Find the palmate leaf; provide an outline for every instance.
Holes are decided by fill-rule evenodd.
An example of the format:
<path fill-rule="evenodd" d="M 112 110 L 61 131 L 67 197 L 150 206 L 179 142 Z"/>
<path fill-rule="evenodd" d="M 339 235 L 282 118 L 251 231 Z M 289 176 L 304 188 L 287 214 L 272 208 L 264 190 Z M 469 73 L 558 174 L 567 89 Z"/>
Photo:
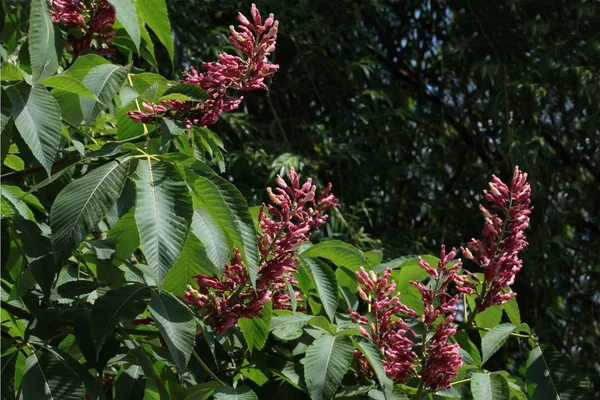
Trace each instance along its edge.
<path fill-rule="evenodd" d="M 177 368 L 181 373 L 185 372 L 191 355 L 196 332 L 196 325 L 193 316 L 187 306 L 182 303 L 171 295 L 166 293 L 158 293 L 153 290 L 149 309 L 156 324 L 160 331 L 163 338 L 166 343 L 173 360 Z"/>
<path fill-rule="evenodd" d="M 258 254 L 256 232 L 247 203 L 237 188 L 229 182 L 211 173 L 200 170 L 193 170 L 185 168 L 186 178 L 193 192 L 212 219 L 227 236 L 230 242 L 230 247 L 235 247 L 239 250 L 248 269 L 252 285 L 255 286 L 258 272 Z"/>
<path fill-rule="evenodd" d="M 132 320 L 146 308 L 150 295 L 150 290 L 147 286 L 139 284 L 134 284 L 115 289 L 110 291 L 96 300 L 92 308 L 91 315 L 91 323 L 92 333 L 96 346 L 97 354 L 109 335 L 117 324 L 122 320 Z"/>
<path fill-rule="evenodd" d="M 141 247 L 149 265 L 154 272 L 156 280 L 160 285 L 181 254 L 191 223 L 193 212 L 192 201 L 186 185 L 177 171 L 171 164 L 164 162 L 159 162 L 148 159 L 140 162 L 137 169 L 136 178 L 136 200 L 135 217 L 139 234 Z"/>
<path fill-rule="evenodd" d="M 338 304 L 338 287 L 336 277 L 334 272 L 330 266 L 319 259 L 306 257 L 301 257 L 302 264 L 309 269 L 314 279 L 318 294 L 327 315 L 333 323 Z"/>
<path fill-rule="evenodd" d="M 55 98 L 42 86 L 30 86 L 23 81 L 16 85 L 8 87 L 6 91 L 12 104 L 12 115 L 16 127 L 25 142 L 35 157 L 45 169 L 50 177 L 52 166 L 61 140 L 61 129 L 60 108 Z"/>
<path fill-rule="evenodd" d="M 172 62 L 174 58 L 174 49 L 173 38 L 165 0 L 147 0 L 137 2 L 138 10 L 143 20 L 152 30 L 167 50 Z"/>
<path fill-rule="evenodd" d="M 129 164 L 129 162 L 111 161 L 67 185 L 58 195 L 52 206 L 50 219 L 52 231 L 52 243 L 56 259 L 60 260 L 69 255 L 94 228 L 113 206 L 119 197 L 124 186 Z"/>
<path fill-rule="evenodd" d="M 56 400 L 54 399 L 76 400 L 80 400 L 84 397 L 85 393 L 83 382 L 68 368 L 64 364 L 48 353 L 43 351 L 37 351 L 29 356 L 26 361 L 25 369 L 21 387 L 23 399 Z"/>
<path fill-rule="evenodd" d="M 33 0 L 31 3 L 29 26 L 29 50 L 33 79 L 33 83 L 55 73 L 59 64 L 59 55 L 57 49 L 54 26 L 50 14 L 47 0 Z"/>
<path fill-rule="evenodd" d="M 508 383 L 504 377 L 497 373 L 474 373 L 471 377 L 471 390 L 475 399 L 482 400 L 508 400 L 510 397 L 510 392 Z"/>
<path fill-rule="evenodd" d="M 315 245 L 302 252 L 303 257 L 321 257 L 329 260 L 339 267 L 345 267 L 353 271 L 358 271 L 361 266 L 368 270 L 370 266 L 369 262 L 360 250 L 349 244 L 336 240 L 328 240 Z"/>
<path fill-rule="evenodd" d="M 353 354 L 354 347 L 349 337 L 345 336 L 339 336 L 323 335 L 312 343 L 307 349 L 306 354 L 304 368 L 304 375 L 307 387 L 312 400 L 332 399 L 344 376 L 348 370 Z"/>

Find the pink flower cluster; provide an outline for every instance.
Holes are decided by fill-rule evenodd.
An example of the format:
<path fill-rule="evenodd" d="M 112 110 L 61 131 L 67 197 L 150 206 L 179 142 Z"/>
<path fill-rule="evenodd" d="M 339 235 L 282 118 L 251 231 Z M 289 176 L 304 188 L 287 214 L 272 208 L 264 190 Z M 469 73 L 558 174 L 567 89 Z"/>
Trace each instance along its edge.
<path fill-rule="evenodd" d="M 358 291 L 361 298 L 366 301 L 374 318 L 374 322 L 369 323 L 368 319 L 351 309 L 349 311 L 354 321 L 361 325 L 359 329 L 363 336 L 373 341 L 376 346 L 380 348 L 384 357 L 383 363 L 386 374 L 396 382 L 403 382 L 416 372 L 414 362 L 417 356 L 412 350 L 414 343 L 405 335 L 409 333 L 414 337 L 415 333 L 405 322 L 400 315 L 415 317 L 415 312 L 404 305 L 399 299 L 399 295 L 396 291 L 395 281 L 390 279 L 391 269 L 387 269 L 380 278 L 373 270 L 367 273 L 362 266 L 360 271 L 356 272 L 356 276 L 360 285 Z M 364 326 L 368 326 L 369 330 L 365 330 Z"/>
<path fill-rule="evenodd" d="M 268 189 L 271 204 L 267 206 L 268 214 L 263 203 L 259 216 L 259 224 L 261 231 L 258 237 L 258 245 L 260 253 L 260 262 L 255 292 L 252 288 L 246 267 L 239 252 L 234 248 L 234 257 L 231 263 L 225 266 L 222 278 L 200 274 L 194 277 L 200 289 L 196 290 L 189 286 L 184 294 L 186 303 L 201 308 L 200 315 L 209 319 L 211 324 L 219 334 L 234 326 L 241 317 L 255 318 L 269 301 L 273 300 L 273 309 L 291 308 L 291 300 L 286 281 L 292 285 L 297 283 L 293 275 L 297 272 L 296 248 L 308 240 L 312 231 L 319 227 L 328 217 L 322 213 L 337 204 L 337 199 L 330 193 L 331 185 L 327 186 L 316 200 L 316 188 L 310 178 L 301 186 L 297 174 L 292 167 L 290 171 L 290 184 L 286 183 L 281 177 L 277 176 L 276 181 L 279 187 L 274 190 Z M 299 299 L 300 293 L 295 291 L 294 295 Z"/>
<path fill-rule="evenodd" d="M 421 372 L 421 378 L 426 389 L 435 390 L 449 387 L 452 380 L 457 376 L 462 363 L 462 358 L 459 353 L 459 345 L 448 341 L 456 332 L 456 327 L 453 323 L 457 309 L 458 295 L 452 296 L 447 292 L 450 283 L 454 281 L 456 290 L 460 292 L 470 294 L 473 290 L 465 276 L 459 275 L 462 260 L 452 263 L 456 255 L 456 248 L 447 254 L 444 244 L 442 245 L 438 265 L 435 269 L 423 259 L 419 257 L 419 265 L 432 276 L 428 287 L 419 282 L 410 282 L 418 289 L 422 296 L 424 305 L 423 321 L 426 331 L 430 330 L 436 321 L 441 318 L 432 337 L 427 341 L 422 359 Z"/>
<path fill-rule="evenodd" d="M 230 95 L 229 90 L 246 91 L 260 89 L 268 90 L 264 81 L 272 76 L 278 69 L 278 65 L 269 62 L 268 57 L 275 49 L 278 29 L 278 23 L 272 14 L 263 22 L 259 11 L 253 3 L 251 9 L 251 21 L 239 12 L 238 19 L 240 23 L 238 30 L 230 26 L 231 35 L 229 39 L 233 46 L 246 55 L 245 59 L 225 53 L 219 54 L 219 60 L 215 62 L 208 62 L 201 64 L 207 72 L 199 73 L 192 66 L 189 71 L 184 73 L 185 77 L 182 83 L 200 86 L 208 95 L 208 99 L 202 102 L 167 100 L 158 105 L 144 104 L 144 111 L 140 110 L 129 111 L 128 115 L 136 121 L 144 123 L 155 123 L 159 117 L 167 116 L 176 119 L 185 121 L 187 126 L 205 126 L 213 124 L 218 120 L 222 113 L 229 112 L 239 107 L 243 98 Z"/>
<path fill-rule="evenodd" d="M 449 337 L 456 333 L 456 327 L 453 323 L 457 308 L 457 296 L 451 296 L 446 292 L 450 283 L 465 281 L 458 273 L 462 262 L 450 263 L 456 255 L 455 248 L 447 255 L 443 245 L 437 268 L 433 268 L 423 259 L 419 258 L 419 265 L 431 275 L 430 283 L 426 286 L 419 282 L 411 282 L 422 294 L 424 305 L 423 321 L 425 332 L 421 338 L 423 347 L 412 341 L 417 338 L 415 331 L 410 328 L 404 320 L 408 317 L 416 317 L 416 313 L 401 303 L 394 281 L 390 279 L 392 269 L 387 269 L 379 278 L 374 271 L 366 272 L 363 267 L 356 275 L 359 285 L 358 292 L 360 296 L 368 305 L 373 318 L 373 322 L 351 309 L 349 310 L 353 320 L 361 325 L 359 329 L 362 335 L 379 347 L 384 357 L 383 363 L 386 374 L 397 383 L 405 381 L 412 376 L 418 376 L 417 370 L 420 363 L 420 375 L 426 390 L 436 390 L 448 387 L 451 380 L 457 376 L 462 363 L 458 345 L 449 342 Z M 441 317 L 432 337 L 428 341 L 427 333 Z M 424 350 L 419 359 L 415 351 L 416 346 Z M 468 292 L 464 285 L 456 288 Z M 363 369 L 362 355 L 358 354 Z M 369 330 L 363 327 L 368 326 Z"/>
<path fill-rule="evenodd" d="M 534 208 L 530 206 L 531 187 L 527 181 L 527 174 L 522 172 L 515 166 L 510 188 L 494 175 L 489 190 L 484 190 L 485 197 L 491 204 L 491 208 L 502 211 L 502 216 L 491 212 L 480 205 L 480 209 L 485 219 L 483 234 L 483 240 L 472 239 L 468 244 L 468 248 L 462 250 L 464 256 L 483 268 L 484 272 L 483 288 L 477 300 L 477 308 L 476 312 L 480 312 L 493 305 L 501 305 L 516 295 L 509 287 L 514 283 L 515 275 L 522 269 L 522 262 L 519 258 L 519 252 L 528 246 L 524 233 L 530 222 L 529 216 Z"/>
<path fill-rule="evenodd" d="M 81 0 L 51 0 L 52 9 L 51 14 L 53 22 L 62 24 L 68 28 L 77 28 L 70 31 L 66 42 L 71 46 L 75 59 L 84 51 L 91 48 L 94 40 L 100 45 L 100 48 L 95 50 L 96 53 L 109 54 L 114 53 L 114 49 L 104 48 L 101 47 L 103 43 L 110 45 L 115 37 L 116 32 L 112 26 L 115 21 L 115 8 L 106 0 L 91 0 L 87 5 Z"/>

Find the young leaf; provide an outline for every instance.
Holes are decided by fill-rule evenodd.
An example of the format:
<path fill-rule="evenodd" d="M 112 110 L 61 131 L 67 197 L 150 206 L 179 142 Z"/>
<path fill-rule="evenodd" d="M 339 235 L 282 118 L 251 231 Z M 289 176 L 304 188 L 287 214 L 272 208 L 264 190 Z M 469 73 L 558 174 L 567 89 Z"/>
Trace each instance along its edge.
<path fill-rule="evenodd" d="M 522 325 L 516 326 L 508 323 L 504 323 L 496 326 L 486 333 L 482 340 L 481 346 L 482 348 L 482 356 L 481 365 L 483 365 L 495 352 L 499 350 L 513 332 L 525 327 L 527 325 Z"/>
<path fill-rule="evenodd" d="M 495 373 L 474 373 L 471 377 L 471 390 L 475 399 L 480 400 L 508 400 L 510 397 L 510 393 L 508 383 L 502 375 Z"/>
<path fill-rule="evenodd" d="M 249 388 L 245 386 L 239 386 L 235 388 L 227 386 L 217 388 L 214 392 L 214 400 L 258 400 L 258 398 L 254 392 Z"/>
<path fill-rule="evenodd" d="M 136 4 L 142 3 L 132 0 L 108 0 L 114 6 L 116 13 L 116 17 L 126 30 L 139 52 L 141 37 L 140 29 L 138 19 L 138 12 Z"/>
<path fill-rule="evenodd" d="M 159 285 L 180 256 L 189 230 L 193 212 L 192 202 L 186 184 L 172 165 L 164 162 L 157 162 L 149 159 L 139 162 L 136 179 L 136 201 L 135 216 L 140 238 L 141 247 Z"/>
<path fill-rule="evenodd" d="M 272 304 L 270 301 L 260 312 L 259 316 L 250 319 L 248 318 L 241 318 L 238 322 L 238 324 L 248 345 L 249 350 L 252 350 L 253 348 L 262 349 L 266 342 L 268 335 L 272 313 Z"/>
<path fill-rule="evenodd" d="M 338 304 L 338 287 L 336 277 L 334 272 L 330 266 L 318 259 L 314 258 L 314 259 L 302 256 L 301 259 L 303 263 L 312 273 L 318 293 L 326 313 L 332 323 L 333 323 Z"/>
<path fill-rule="evenodd" d="M 112 207 L 120 195 L 125 182 L 128 166 L 128 162 L 111 161 L 67 185 L 58 195 L 52 206 L 50 219 L 52 231 L 52 243 L 55 253 L 55 259 L 60 260 L 69 255 L 94 228 Z"/>
<path fill-rule="evenodd" d="M 92 308 L 91 320 L 92 332 L 98 353 L 105 341 L 116 325 L 122 320 L 132 320 L 138 315 L 145 310 L 150 293 L 149 287 L 138 284 L 134 284 L 115 289 L 110 291 L 96 300 Z"/>
<path fill-rule="evenodd" d="M 53 163 L 60 143 L 62 126 L 60 117 L 61 113 L 57 100 L 42 86 L 30 86 L 23 81 L 16 85 L 7 87 L 6 92 L 12 104 L 12 116 L 17 129 L 33 154 L 50 176 Z"/>
<path fill-rule="evenodd" d="M 196 332 L 196 325 L 193 316 L 187 306 L 182 303 L 169 294 L 163 293 L 158 293 L 153 290 L 149 309 L 154 320 L 160 331 L 163 338 L 166 343 L 173 360 L 177 368 L 181 373 L 185 372 L 191 355 Z"/>
<path fill-rule="evenodd" d="M 23 399 L 50 400 L 59 399 L 72 400 L 81 400 L 85 395 L 83 383 L 69 368 L 48 353 L 41 350 L 30 354 L 26 361 L 25 369 L 21 386 L 22 396 Z"/>
<path fill-rule="evenodd" d="M 368 261 L 360 250 L 349 244 L 336 240 L 331 240 L 322 242 L 310 247 L 302 253 L 302 256 L 307 257 L 321 257 L 329 260 L 339 267 L 341 266 L 357 272 L 362 265 L 367 271 L 371 267 Z"/>
<path fill-rule="evenodd" d="M 29 24 L 29 50 L 31 65 L 33 76 L 33 83 L 55 73 L 59 65 L 59 55 L 57 49 L 54 26 L 49 12 L 47 0 L 32 0 L 31 4 Z"/>
<path fill-rule="evenodd" d="M 167 50 L 171 60 L 173 63 L 174 55 L 174 47 L 169 18 L 165 0 L 147 0 L 137 2 L 138 10 L 141 15 L 143 20 L 152 30 Z"/>
<path fill-rule="evenodd" d="M 228 237 L 232 246 L 239 250 L 249 271 L 251 282 L 255 286 L 258 269 L 258 256 L 256 232 L 247 203 L 237 188 L 227 181 L 213 174 L 203 171 L 186 169 L 186 178 L 194 193 L 199 199 L 203 207 L 208 213 L 212 219 Z"/>
<path fill-rule="evenodd" d="M 345 336 L 332 336 L 326 334 L 315 340 L 308 348 L 306 352 L 304 371 L 305 380 L 312 400 L 332 399 L 349 367 L 352 357 L 354 348 L 349 337 Z"/>

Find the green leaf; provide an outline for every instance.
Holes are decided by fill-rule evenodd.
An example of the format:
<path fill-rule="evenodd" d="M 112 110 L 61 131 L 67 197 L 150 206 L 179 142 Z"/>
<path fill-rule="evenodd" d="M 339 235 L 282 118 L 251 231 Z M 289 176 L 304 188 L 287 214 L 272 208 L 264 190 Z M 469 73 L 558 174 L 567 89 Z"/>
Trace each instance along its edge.
<path fill-rule="evenodd" d="M 389 400 L 396 398 L 394 391 L 394 383 L 385 373 L 382 361 L 382 356 L 378 348 L 370 341 L 357 335 L 353 340 L 356 346 L 364 355 L 371 366 L 379 382 L 380 386 L 384 393 L 386 399 Z"/>
<path fill-rule="evenodd" d="M 7 154 L 5 158 L 3 164 L 9 168 L 15 171 L 22 171 L 24 168 L 24 164 L 23 160 L 19 157 L 13 154 Z"/>
<path fill-rule="evenodd" d="M 193 212 L 192 202 L 186 185 L 174 167 L 168 163 L 152 161 L 148 159 L 139 163 L 136 176 L 136 201 L 135 216 L 140 238 L 141 247 L 159 285 L 180 256 L 189 230 Z"/>
<path fill-rule="evenodd" d="M 383 251 L 379 249 L 373 249 L 375 250 L 371 250 L 364 253 L 365 258 L 369 261 L 370 265 L 374 267 L 378 265 L 382 262 L 383 258 Z"/>
<path fill-rule="evenodd" d="M 295 313 L 293 314 L 275 315 L 271 318 L 270 328 L 274 336 L 282 340 L 292 340 L 296 339 L 302 335 L 302 329 L 309 320 L 313 318 L 313 316 L 302 313 Z"/>
<path fill-rule="evenodd" d="M 61 112 L 57 100 L 42 86 L 30 86 L 24 82 L 8 87 L 6 91 L 12 104 L 12 116 L 17 129 L 35 157 L 45 169 L 50 177 L 53 163 L 60 144 L 62 127 L 60 118 Z M 36 0 L 35 3 L 46 0 Z"/>
<path fill-rule="evenodd" d="M 455 334 L 455 338 L 457 342 L 460 346 L 461 353 L 463 357 L 463 364 L 471 364 L 477 366 L 481 366 L 481 356 L 479 351 L 477 347 L 469 338 L 468 334 L 464 330 L 460 330 Z"/>
<path fill-rule="evenodd" d="M 349 244 L 336 240 L 330 240 L 322 242 L 310 247 L 301 253 L 303 257 L 321 257 L 329 260 L 339 267 L 345 267 L 354 272 L 359 270 L 362 265 L 367 271 L 371 267 L 368 261 L 360 250 Z"/>
<path fill-rule="evenodd" d="M 21 71 L 19 67 L 7 61 L 2 63 L 0 74 L 0 81 L 19 81 L 23 79 Z"/>
<path fill-rule="evenodd" d="M 69 368 L 72 373 L 83 382 L 85 389 L 90 400 L 104 400 L 106 399 L 101 385 L 95 377 L 91 375 L 87 369 L 83 368 L 79 362 L 63 351 L 47 343 L 45 347 L 56 359 L 60 363 Z"/>
<path fill-rule="evenodd" d="M 221 387 L 221 383 L 214 381 L 207 382 L 192 386 L 188 389 L 187 394 L 184 400 L 204 400 L 208 399 L 208 397 L 212 395 L 215 389 Z"/>
<path fill-rule="evenodd" d="M 56 259 L 60 260 L 69 255 L 96 226 L 99 222 L 113 206 L 119 197 L 125 183 L 128 166 L 128 162 L 111 161 L 67 185 L 58 195 L 52 206 L 51 213 L 52 242 Z"/>
<path fill-rule="evenodd" d="M 57 293 L 61 296 L 67 298 L 75 298 L 75 297 L 90 293 L 97 289 L 106 285 L 106 283 L 97 282 L 93 281 L 79 280 L 77 281 L 73 281 L 67 282 L 57 287 Z"/>
<path fill-rule="evenodd" d="M 252 350 L 253 348 L 262 349 L 265 345 L 270 327 L 270 323 L 272 315 L 272 303 L 269 301 L 261 311 L 258 316 L 250 319 L 248 318 L 240 318 L 238 324 L 248 345 L 249 350 Z"/>
<path fill-rule="evenodd" d="M 23 399 L 50 400 L 60 399 L 71 400 L 81 400 L 85 394 L 83 383 L 73 372 L 57 359 L 46 352 L 40 351 L 33 353 L 27 358 L 21 388 Z"/>
<path fill-rule="evenodd" d="M 192 233 L 201 241 L 205 248 L 206 254 L 214 266 L 222 273 L 225 265 L 229 261 L 230 255 L 230 250 L 225 237 L 223 233 L 211 217 L 209 212 L 204 208 L 200 207 L 195 209 L 192 221 L 191 228 Z"/>
<path fill-rule="evenodd" d="M 230 242 L 230 247 L 235 247 L 239 250 L 248 269 L 252 284 L 255 288 L 258 271 L 258 253 L 256 232 L 247 203 L 237 188 L 226 180 L 206 171 L 186 169 L 186 178 L 194 193 L 200 201 L 203 207 L 208 213 L 212 219 L 227 236 Z"/>
<path fill-rule="evenodd" d="M 338 287 L 335 273 L 329 265 L 322 261 L 316 258 L 312 259 L 302 255 L 301 259 L 303 263 L 311 272 L 314 279 L 318 294 L 327 315 L 332 323 L 334 320 L 338 304 Z"/>
<path fill-rule="evenodd" d="M 81 108 L 84 119 L 88 125 L 92 122 L 101 111 L 103 107 L 107 106 L 118 93 L 125 80 L 130 69 L 130 66 L 122 66 L 110 64 L 102 64 L 92 68 L 83 79 L 84 84 L 93 94 L 99 100 L 96 101 L 86 97 L 80 96 L 80 100 Z"/>
<path fill-rule="evenodd" d="M 59 56 L 57 49 L 54 26 L 49 12 L 47 0 L 32 0 L 31 4 L 29 24 L 29 52 L 34 83 L 41 79 L 54 74 L 58 68 L 59 64 Z"/>
<path fill-rule="evenodd" d="M 21 350 L 15 349 L 12 353 L 4 355 L 0 358 L 1 369 L 0 376 L 0 385 L 3 397 L 10 399 L 15 399 L 15 382 L 16 364 L 20 351 Z"/>
<path fill-rule="evenodd" d="M 158 293 L 153 291 L 149 308 L 150 312 L 166 343 L 175 365 L 181 373 L 185 372 L 191 355 L 196 333 L 196 324 L 189 308 L 171 295 L 164 293 Z"/>
<path fill-rule="evenodd" d="M 123 320 L 132 320 L 145 310 L 151 292 L 147 286 L 139 284 L 134 284 L 111 290 L 97 299 L 92 307 L 91 318 L 92 333 L 96 344 L 97 352 L 99 352 L 102 346 L 116 325 Z"/>
<path fill-rule="evenodd" d="M 512 324 L 517 325 L 521 324 L 521 318 L 519 309 L 517 301 L 515 297 L 513 297 L 507 302 L 503 305 L 504 312 L 505 312 L 509 319 Z"/>
<path fill-rule="evenodd" d="M 499 350 L 513 332 L 523 329 L 527 325 L 521 325 L 517 326 L 508 323 L 504 323 L 496 326 L 486 333 L 482 340 L 481 346 L 482 348 L 482 358 L 481 365 L 483 365 L 495 352 Z"/>
<path fill-rule="evenodd" d="M 84 96 L 96 101 L 96 98 L 92 92 L 83 84 L 83 82 L 66 73 L 63 74 L 49 77 L 43 80 L 42 84 L 46 86 L 51 87 Z"/>
<path fill-rule="evenodd" d="M 148 89 L 155 83 L 158 85 L 158 90 L 157 92 L 159 95 L 163 93 L 168 89 L 169 81 L 165 78 L 158 74 L 143 72 L 145 73 L 133 74 L 131 75 L 131 79 L 133 83 L 133 87 L 140 93 L 144 92 Z"/>
<path fill-rule="evenodd" d="M 183 94 L 189 97 L 195 101 L 205 101 L 208 97 L 207 93 L 197 85 L 183 83 L 179 83 L 169 88 L 164 92 L 163 96 L 167 96 L 167 95 L 176 93 Z"/>
<path fill-rule="evenodd" d="M 254 392 L 249 388 L 245 386 L 239 386 L 234 388 L 227 386 L 222 387 L 218 388 L 214 391 L 214 400 L 258 400 L 258 398 Z"/>
<path fill-rule="evenodd" d="M 174 47 L 172 35 L 172 32 L 165 0 L 146 0 L 137 2 L 139 12 L 141 15 L 144 21 L 156 35 L 167 50 L 171 60 L 173 63 L 174 57 Z"/>
<path fill-rule="evenodd" d="M 140 245 L 140 241 L 135 218 L 135 209 L 133 208 L 128 211 L 124 216 L 120 218 L 117 222 L 107 234 L 107 240 L 114 241 L 116 250 L 115 258 L 122 261 L 127 260 Z"/>
<path fill-rule="evenodd" d="M 543 352 L 539 345 L 531 350 L 526 364 L 527 368 L 526 378 L 528 390 L 533 400 L 580 399 L 583 393 L 589 392 L 589 382 L 585 372 L 578 366 L 574 365 L 572 361 L 554 349 L 549 347 L 545 348 Z"/>
<path fill-rule="evenodd" d="M 413 258 L 403 259 L 397 268 L 392 271 L 391 277 L 396 281 L 397 290 L 403 293 L 410 285 L 411 287 L 410 281 L 414 281 L 419 282 L 429 277 L 429 273 L 419 266 L 419 262 L 417 257 L 411 257 Z M 438 258 L 430 255 L 426 255 L 421 257 L 435 268 L 439 260 Z"/>
<path fill-rule="evenodd" d="M 328 399 L 332 399 L 349 367 L 353 354 L 354 347 L 349 337 L 345 336 L 338 336 L 324 335 L 316 340 L 307 348 L 304 367 L 304 375 L 311 399 L 315 400 Z"/>
<path fill-rule="evenodd" d="M 110 62 L 98 55 L 91 53 L 93 54 L 89 54 L 83 55 L 77 58 L 73 64 L 65 73 L 75 79 L 83 82 L 84 79 L 93 68 L 100 65 L 110 65 Z"/>
<path fill-rule="evenodd" d="M 123 26 L 135 45 L 139 53 L 140 47 L 141 35 L 138 20 L 138 11 L 136 5 L 145 1 L 137 2 L 134 0 L 108 0 L 114 6 L 116 13 L 116 17 Z"/>
<path fill-rule="evenodd" d="M 510 393 L 508 383 L 502 375 L 495 373 L 474 373 L 471 377 L 471 390 L 474 398 L 478 400 L 510 400 Z"/>
<path fill-rule="evenodd" d="M 141 366 L 137 365 L 130 365 L 128 368 L 118 375 L 115 385 L 115 399 L 130 399 L 134 400 L 143 398 L 145 385 L 143 378 L 143 371 Z"/>

